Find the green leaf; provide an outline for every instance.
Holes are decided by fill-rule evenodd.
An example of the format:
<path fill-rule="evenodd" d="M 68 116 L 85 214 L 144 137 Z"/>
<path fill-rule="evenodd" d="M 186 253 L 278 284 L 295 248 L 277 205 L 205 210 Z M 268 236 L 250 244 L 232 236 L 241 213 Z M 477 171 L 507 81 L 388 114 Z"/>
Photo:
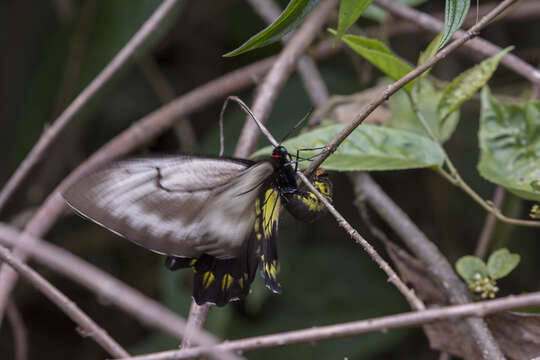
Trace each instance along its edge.
<path fill-rule="evenodd" d="M 459 111 L 453 112 L 447 119 L 444 124 L 440 123 L 436 111 L 437 105 L 443 93 L 436 90 L 430 80 L 425 77 L 419 84 L 415 85 L 414 97 L 419 111 L 423 116 L 431 130 L 438 138 L 442 142 L 446 141 L 453 133 L 459 120 Z M 429 137 L 429 135 L 423 127 L 412 109 L 410 102 L 406 93 L 400 90 L 389 99 L 389 104 L 392 114 L 392 116 L 388 125 L 393 128 L 402 129 L 414 132 L 423 136 Z"/>
<path fill-rule="evenodd" d="M 503 104 L 491 96 L 489 89 L 486 85 L 482 90 L 479 140 L 481 153 L 478 168 L 480 175 L 492 182 L 503 186 L 516 195 L 529 200 L 540 201 L 540 192 L 537 185 L 540 180 L 540 101 L 527 101 L 517 105 Z"/>
<path fill-rule="evenodd" d="M 374 39 L 370 39 L 362 36 L 350 35 L 344 35 L 342 39 L 348 46 L 375 66 L 384 73 L 393 79 L 398 80 L 411 71 L 412 67 L 392 53 L 390 49 L 386 45 L 379 41 Z M 403 87 L 407 90 L 410 91 L 415 81 L 413 80 Z M 336 34 L 335 30 L 329 29 L 330 32 L 335 35 Z"/>
<path fill-rule="evenodd" d="M 427 138 L 405 131 L 371 125 L 361 125 L 351 133 L 332 155 L 325 160 L 322 167 L 329 170 L 346 171 L 354 171 L 393 170 L 429 167 L 442 165 L 444 158 L 443 153 L 439 145 Z M 298 136 L 283 143 L 290 153 L 296 153 L 297 149 L 315 148 L 324 146 L 338 134 L 346 125 L 336 124 L 317 129 Z M 273 147 L 266 147 L 256 152 L 252 157 L 268 155 L 272 152 Z M 307 157 L 317 155 L 319 151 L 301 151 L 301 157 Z M 298 163 L 305 168 L 309 164 L 305 163 Z"/>
<path fill-rule="evenodd" d="M 444 89 L 443 94 L 437 106 L 437 114 L 441 122 L 444 123 L 450 114 L 458 109 L 463 103 L 471 98 L 480 88 L 486 84 L 496 70 L 500 60 L 503 56 L 513 49 L 511 45 L 497 54 L 485 60 L 479 64 L 465 71 L 458 76 Z"/>
<path fill-rule="evenodd" d="M 247 40 L 243 45 L 222 56 L 227 57 L 232 57 L 252 50 L 261 47 L 265 46 L 277 41 L 282 37 L 297 27 L 319 2 L 321 0 L 291 0 L 285 9 L 273 23 Z"/>
<path fill-rule="evenodd" d="M 520 260 L 520 255 L 511 253 L 505 248 L 496 251 L 491 254 L 488 260 L 487 269 L 489 274 L 492 279 L 499 279 L 507 275 L 519 264 Z"/>
<path fill-rule="evenodd" d="M 337 43 L 342 37 L 349 28 L 349 27 L 355 23 L 364 11 L 370 4 L 373 0 L 341 0 L 339 8 L 338 25 L 337 33 L 335 37 L 335 43 Z"/>
<path fill-rule="evenodd" d="M 469 10 L 470 4 L 470 0 L 446 0 L 445 11 L 445 19 L 444 34 L 439 45 L 439 49 L 443 47 L 452 37 L 455 32 L 460 28 L 464 21 L 466 17 Z"/>
<path fill-rule="evenodd" d="M 488 270 L 485 263 L 479 257 L 467 255 L 462 257 L 457 261 L 455 266 L 458 273 L 468 284 L 471 284 L 478 280 L 477 277 L 485 278 L 489 276 Z"/>
<path fill-rule="evenodd" d="M 420 55 L 418 61 L 418 65 L 422 65 L 424 63 L 438 52 L 439 46 L 443 33 L 439 33 L 430 43 L 427 47 Z M 428 69 L 426 72 L 429 71 Z"/>

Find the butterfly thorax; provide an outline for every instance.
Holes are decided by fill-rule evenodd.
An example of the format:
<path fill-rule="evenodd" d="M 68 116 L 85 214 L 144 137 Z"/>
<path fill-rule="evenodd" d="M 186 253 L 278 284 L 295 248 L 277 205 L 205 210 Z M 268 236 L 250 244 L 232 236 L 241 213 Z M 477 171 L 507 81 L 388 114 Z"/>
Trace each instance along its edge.
<path fill-rule="evenodd" d="M 277 176 L 274 181 L 281 195 L 292 194 L 298 191 L 296 179 L 295 172 L 291 158 L 285 147 L 281 146 L 277 146 L 273 151 L 272 156 L 273 161 L 277 166 Z"/>

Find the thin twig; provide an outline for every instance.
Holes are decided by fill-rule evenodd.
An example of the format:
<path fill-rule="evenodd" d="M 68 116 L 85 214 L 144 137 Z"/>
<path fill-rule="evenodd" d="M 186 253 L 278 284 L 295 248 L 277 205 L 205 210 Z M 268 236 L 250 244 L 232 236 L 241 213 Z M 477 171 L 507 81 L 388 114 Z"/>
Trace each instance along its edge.
<path fill-rule="evenodd" d="M 0 247 L 0 258 L 14 269 L 36 288 L 48 298 L 76 323 L 80 326 L 86 336 L 90 337 L 111 355 L 115 357 L 128 357 L 129 355 L 114 339 L 109 336 L 107 332 L 98 325 L 73 302 L 40 275 L 18 259 L 12 255 L 8 249 L 4 247 Z"/>
<path fill-rule="evenodd" d="M 463 282 L 457 277 L 450 264 L 440 251 L 397 205 L 388 196 L 373 180 L 367 173 L 358 173 L 354 178 L 355 190 L 360 198 L 364 198 L 371 206 L 392 228 L 401 238 L 409 248 L 425 265 L 429 275 L 438 285 L 441 290 L 452 304 L 462 304 L 470 302 L 472 299 L 469 291 Z M 481 347 L 480 354 L 484 354 L 487 359 L 495 359 L 504 358 L 492 336 L 482 320 L 477 318 L 466 319 L 473 342 Z"/>
<path fill-rule="evenodd" d="M 194 345 L 193 339 L 195 334 L 194 330 L 197 330 L 202 328 L 207 319 L 210 308 L 209 304 L 200 305 L 202 306 L 197 305 L 195 301 L 192 302 L 189 312 L 185 335 L 183 338 L 181 345 L 181 349 L 186 349 Z"/>
<path fill-rule="evenodd" d="M 477 257 L 484 258 L 487 252 L 489 243 L 492 237 L 495 228 L 496 222 L 496 218 L 493 213 L 489 212 L 486 216 L 478 242 L 474 253 Z M 505 197 L 505 188 L 499 185 L 496 188 L 494 193 L 492 202 L 495 208 L 501 208 L 503 202 Z"/>
<path fill-rule="evenodd" d="M 124 155 L 154 138 L 170 127 L 178 117 L 185 116 L 231 93 L 236 92 L 253 85 L 253 78 L 265 74 L 278 57 L 271 57 L 224 75 L 193 90 L 151 113 L 111 140 L 71 173 L 48 197 L 25 228 L 25 234 L 37 237 L 43 236 L 52 226 L 61 214 L 65 206 L 65 203 L 60 192 L 84 174 L 104 163 Z M 3 265 L 0 270 L 0 323 L 7 299 L 16 281 L 17 275 L 12 269 Z M 342 50 L 338 47 L 334 48 L 331 41 L 325 41 L 315 48 L 314 57 L 324 59 Z M 22 259 L 26 259 L 25 251 L 16 248 L 13 254 Z M 31 243 L 33 237 L 23 237 Z"/>
<path fill-rule="evenodd" d="M 111 79 L 118 71 L 126 65 L 134 53 L 144 44 L 146 39 L 160 26 L 162 22 L 177 4 L 180 0 L 164 0 L 163 2 L 130 40 L 100 73 L 73 101 L 57 119 L 53 124 L 44 131 L 36 144 L 5 185 L 0 193 L 0 212 L 16 189 L 27 176 L 31 169 L 38 163 L 66 126 Z"/>
<path fill-rule="evenodd" d="M 21 246 L 38 263 L 55 271 L 87 288 L 99 298 L 104 300 L 108 304 L 112 304 L 131 315 L 145 325 L 162 331 L 178 339 L 183 338 L 187 332 L 187 325 L 184 319 L 155 300 L 151 299 L 105 272 L 65 250 L 40 239 L 34 238 L 30 241 L 24 238 L 29 236 L 19 232 L 16 228 L 0 223 L 0 244 L 4 246 Z M 193 342 L 199 345 L 209 345 L 218 343 L 218 339 L 206 331 L 193 331 Z M 228 353 L 221 353 L 216 355 L 210 353 L 214 358 L 224 360 L 238 360 L 242 358 Z"/>
<path fill-rule="evenodd" d="M 412 8 L 403 5 L 391 0 L 374 0 L 375 3 L 396 16 L 406 19 L 427 30 L 437 33 L 441 32 L 444 27 L 443 22 L 427 14 Z M 540 83 L 540 72 L 532 66 L 522 60 L 518 57 L 510 53 L 502 57 L 500 61 L 501 64 L 524 77 L 533 83 Z M 499 4 L 487 14 L 468 31 L 464 31 L 460 30 L 455 33 L 453 38 L 457 40 L 464 38 L 468 38 L 470 32 L 477 32 L 497 18 L 506 8 L 517 0 L 511 1 L 504 1 Z M 500 52 L 501 48 L 481 38 L 469 40 L 468 47 L 487 57 Z"/>
<path fill-rule="evenodd" d="M 293 69 L 298 60 L 316 36 L 324 23 L 329 13 L 337 4 L 337 0 L 327 0 L 319 3 L 302 25 L 294 34 L 283 50 L 258 89 L 257 94 L 252 106 L 252 111 L 263 124 L 270 114 L 270 110 L 280 90 Z M 255 146 L 259 135 L 256 125 L 251 121 L 246 121 L 238 141 L 234 155 L 238 157 L 246 157 L 251 153 Z"/>
<path fill-rule="evenodd" d="M 14 340 L 14 354 L 15 352 L 14 360 L 28 360 L 28 334 L 26 326 L 15 304 L 10 300 L 7 307 L 7 318 L 11 326 L 13 336 Z"/>
<path fill-rule="evenodd" d="M 312 343 L 323 340 L 349 337 L 371 332 L 382 331 L 386 332 L 391 329 L 414 327 L 449 319 L 455 320 L 466 317 L 483 317 L 490 314 L 504 311 L 540 305 L 540 291 L 524 295 L 510 296 L 494 300 L 483 301 L 461 305 L 456 305 L 399 314 L 333 325 L 317 327 L 274 334 L 228 341 L 214 347 L 215 350 L 245 351 L 303 343 Z M 128 360 L 153 360 L 186 359 L 195 358 L 209 350 L 205 348 L 197 347 L 182 351 L 169 351 L 133 357 Z"/>
<path fill-rule="evenodd" d="M 388 281 L 392 283 L 397 288 L 399 292 L 403 294 L 413 309 L 418 310 L 424 310 L 425 306 L 421 300 L 417 298 L 413 291 L 406 286 L 390 266 L 376 251 L 347 221 L 319 191 L 315 188 L 304 174 L 298 172 L 298 175 L 302 181 L 308 188 L 311 192 L 315 194 L 319 200 L 325 205 L 328 210 L 336 219 L 339 225 L 344 228 L 347 233 L 354 239 L 357 244 L 361 245 L 368 254 L 388 276 Z"/>
<path fill-rule="evenodd" d="M 310 97 L 312 104 L 316 107 L 321 106 L 329 96 L 327 88 L 320 73 L 317 68 L 313 59 L 310 55 L 304 55 L 298 60 L 297 69 L 305 89 Z M 272 0 L 247 0 L 247 1 L 264 21 L 269 24 L 273 22 L 280 14 L 280 9 L 278 4 Z M 288 41 L 289 35 L 281 39 L 281 40 L 284 45 Z"/>
<path fill-rule="evenodd" d="M 326 151 L 323 151 L 310 165 L 306 170 L 309 174 L 319 167 L 322 163 L 348 136 L 353 131 L 363 122 L 365 118 L 392 95 L 412 80 L 420 75 L 426 70 L 468 41 L 476 36 L 480 30 L 490 23 L 490 21 L 499 15 L 517 0 L 505 0 L 485 16 L 462 37 L 453 41 L 434 56 L 410 72 L 399 80 L 391 84 L 383 91 L 370 103 L 366 105 L 360 113 L 356 115 L 354 119 L 326 146 Z"/>

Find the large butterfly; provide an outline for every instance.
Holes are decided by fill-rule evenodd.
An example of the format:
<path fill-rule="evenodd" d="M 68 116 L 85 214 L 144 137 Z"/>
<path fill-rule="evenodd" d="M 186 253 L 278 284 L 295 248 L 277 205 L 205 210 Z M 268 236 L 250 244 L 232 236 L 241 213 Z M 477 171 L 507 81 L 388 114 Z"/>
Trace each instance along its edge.
<path fill-rule="evenodd" d="M 167 255 L 165 265 L 171 270 L 190 267 L 194 270 L 193 297 L 198 304 L 211 303 L 221 306 L 247 295 L 259 264 L 266 286 L 275 293 L 280 293 L 280 286 L 277 280 L 278 264 L 276 237 L 280 207 L 282 202 L 292 215 L 307 222 L 314 221 L 325 213 L 325 207 L 314 194 L 297 188 L 294 163 L 284 146 L 277 146 L 270 158 L 257 162 L 242 159 L 192 156 L 142 157 L 112 163 L 83 177 L 67 189 L 63 195 L 68 204 L 77 212 L 113 232 L 157 253 Z M 330 200 L 333 186 L 320 169 L 311 179 L 318 190 Z"/>

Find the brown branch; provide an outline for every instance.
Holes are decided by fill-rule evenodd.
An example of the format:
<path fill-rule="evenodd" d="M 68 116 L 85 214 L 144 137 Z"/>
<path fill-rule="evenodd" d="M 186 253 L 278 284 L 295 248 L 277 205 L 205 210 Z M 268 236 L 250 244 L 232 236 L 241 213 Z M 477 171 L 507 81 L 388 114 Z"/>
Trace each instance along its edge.
<path fill-rule="evenodd" d="M 390 226 L 402 239 L 409 248 L 424 264 L 429 274 L 452 304 L 464 304 L 472 301 L 469 291 L 465 285 L 454 272 L 451 265 L 439 250 L 411 220 L 366 173 L 358 173 L 354 179 L 355 189 L 359 197 L 364 198 L 371 206 Z M 467 321 L 473 341 L 472 346 L 476 345 L 481 346 L 479 354 L 485 354 L 487 359 L 504 359 L 493 338 L 482 319 L 468 317 Z"/>
<path fill-rule="evenodd" d="M 434 56 L 401 78 L 390 85 L 378 95 L 374 99 L 371 103 L 367 104 L 361 112 L 333 139 L 330 142 L 326 147 L 326 151 L 324 151 L 317 157 L 314 160 L 306 170 L 306 173 L 309 174 L 319 167 L 322 163 L 348 136 L 353 131 L 380 105 L 396 92 L 412 80 L 421 75 L 426 70 L 468 41 L 476 36 L 480 30 L 489 24 L 493 19 L 499 15 L 517 0 L 504 0 L 461 37 L 453 41 L 445 47 Z"/>
<path fill-rule="evenodd" d="M 391 0 L 374 0 L 375 3 L 393 14 L 412 22 L 416 25 L 435 33 L 441 32 L 444 26 L 443 22 L 429 15 L 415 9 L 400 4 Z M 540 83 L 540 72 L 533 67 L 516 56 L 512 54 L 507 54 L 501 58 L 500 63 L 515 72 L 521 75 L 533 83 Z M 489 23 L 496 19 L 507 6 L 515 1 L 503 1 L 481 19 L 479 23 L 475 25 L 467 32 L 460 30 L 455 33 L 453 38 L 457 40 L 467 38 L 470 32 L 478 32 Z M 471 49 L 487 57 L 496 54 L 503 49 L 481 38 L 478 37 L 469 41 L 467 46 Z"/>
<path fill-rule="evenodd" d="M 389 265 L 376 251 L 347 221 L 319 191 L 315 188 L 304 174 L 298 172 L 298 175 L 302 181 L 308 188 L 311 192 L 315 194 L 319 200 L 323 203 L 328 210 L 336 219 L 339 226 L 343 227 L 348 234 L 352 237 L 357 244 L 361 245 L 368 254 L 388 276 L 388 281 L 392 283 L 397 288 L 400 293 L 402 293 L 413 309 L 418 310 L 424 310 L 425 306 L 421 300 L 417 298 L 413 291 L 406 286 L 399 277 Z"/>
<path fill-rule="evenodd" d="M 114 339 L 109 336 L 107 332 L 98 325 L 73 302 L 61 292 L 41 276 L 10 253 L 8 249 L 4 247 L 0 247 L 0 258 L 25 278 L 30 283 L 63 311 L 67 315 L 84 330 L 86 336 L 90 337 L 111 355 L 115 357 L 128 357 L 129 355 Z"/>
<path fill-rule="evenodd" d="M 127 64 L 133 54 L 144 45 L 145 41 L 160 25 L 170 12 L 177 4 L 180 0 L 164 0 L 163 2 L 130 40 L 92 82 L 80 93 L 51 126 L 46 129 L 41 136 L 36 144 L 5 185 L 0 193 L 0 212 L 16 189 L 27 176 L 30 171 L 42 158 L 66 126 L 111 79 L 117 72 Z"/>
<path fill-rule="evenodd" d="M 283 50 L 258 89 L 257 94 L 252 107 L 252 111 L 259 120 L 264 123 L 270 114 L 270 110 L 277 96 L 279 91 L 294 68 L 298 60 L 316 36 L 324 23 L 329 13 L 337 4 L 337 0 L 326 0 L 319 3 L 302 25 L 294 34 Z M 252 121 L 248 119 L 246 120 L 235 151 L 235 156 L 240 157 L 247 157 L 255 147 L 259 134 L 258 126 Z"/>
<path fill-rule="evenodd" d="M 144 325 L 163 331 L 176 338 L 186 337 L 187 329 L 185 320 L 156 301 L 151 299 L 101 270 L 63 249 L 39 239 L 33 238 L 31 244 L 25 238 L 29 235 L 22 234 L 15 228 L 0 223 L 0 243 L 4 246 L 22 246 L 35 261 L 55 271 L 87 288 L 100 298 L 133 316 Z M 209 333 L 202 331 L 193 331 L 194 338 L 193 342 L 199 345 L 209 345 L 218 343 L 218 339 Z M 226 353 L 220 353 L 213 357 L 217 359 L 237 360 L 242 358 Z"/>
<path fill-rule="evenodd" d="M 193 299 L 190 309 L 186 328 L 186 332 L 181 344 L 181 349 L 185 349 L 193 346 L 194 344 L 193 338 L 196 334 L 194 330 L 197 330 L 202 328 L 207 319 L 210 308 L 210 304 L 198 305 Z"/>
<path fill-rule="evenodd" d="M 60 192 L 81 176 L 102 164 L 124 155 L 154 138 L 170 127 L 178 117 L 185 116 L 230 93 L 238 91 L 253 85 L 253 78 L 260 76 L 266 72 L 277 58 L 271 57 L 227 74 L 195 89 L 151 113 L 111 140 L 71 173 L 49 196 L 26 226 L 25 233 L 37 237 L 43 236 L 52 226 L 64 209 L 65 205 Z M 3 266 L 0 270 L 0 322 L 8 296 L 16 281 L 16 273 L 9 268 Z M 322 59 L 336 53 L 342 49 L 334 48 L 331 41 L 325 41 L 314 50 L 314 57 Z M 15 255 L 23 260 L 26 256 L 24 250 L 15 248 Z M 32 237 L 26 237 L 31 244 Z"/>
<path fill-rule="evenodd" d="M 7 308 L 7 318 L 11 326 L 13 336 L 14 340 L 14 354 L 15 352 L 14 360 L 28 360 L 28 336 L 27 329 L 21 316 L 16 306 L 13 302 L 9 302 Z"/>
<path fill-rule="evenodd" d="M 489 314 L 510 310 L 540 305 L 540 291 L 524 295 L 510 296 L 494 300 L 484 301 L 469 304 L 449 306 L 433 309 L 405 313 L 333 325 L 317 327 L 274 334 L 228 341 L 214 347 L 215 350 L 244 351 L 303 343 L 312 343 L 323 340 L 348 337 L 371 332 L 381 331 L 385 332 L 390 329 L 404 328 L 423 325 L 442 320 L 450 319 L 454 320 L 466 317 L 483 317 Z M 197 357 L 206 352 L 206 348 L 197 347 L 182 351 L 168 351 L 129 358 L 131 360 L 143 360 L 188 359 Z"/>
<path fill-rule="evenodd" d="M 477 257 L 484 258 L 487 252 L 489 243 L 492 237 L 495 227 L 496 223 L 496 219 L 495 215 L 490 212 L 488 212 L 482 228 L 481 234 L 478 241 L 477 246 L 474 253 Z M 504 187 L 500 186 L 497 186 L 494 193 L 492 202 L 495 208 L 500 209 L 504 200 L 506 191 Z"/>

